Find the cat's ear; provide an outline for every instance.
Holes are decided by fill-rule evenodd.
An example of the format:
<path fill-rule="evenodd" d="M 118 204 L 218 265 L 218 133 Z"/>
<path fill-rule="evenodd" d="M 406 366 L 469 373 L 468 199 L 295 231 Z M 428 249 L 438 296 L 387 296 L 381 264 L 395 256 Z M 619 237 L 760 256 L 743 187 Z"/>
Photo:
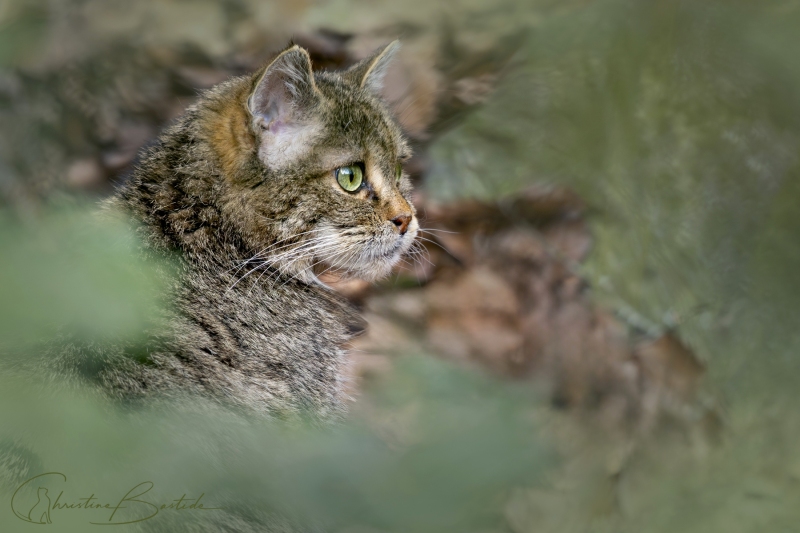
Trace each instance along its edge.
<path fill-rule="evenodd" d="M 314 118 L 313 110 L 320 100 L 320 94 L 315 84 L 309 55 L 305 50 L 295 45 L 281 53 L 263 72 L 247 102 L 248 109 L 253 119 L 253 124 L 259 133 L 258 156 L 268 167 L 279 168 L 291 166 L 297 159 L 303 156 L 320 132 L 320 126 Z"/>
<path fill-rule="evenodd" d="M 383 87 L 383 81 L 389 65 L 393 57 L 400 48 L 400 42 L 395 40 L 382 49 L 378 50 L 371 56 L 365 59 L 353 66 L 345 72 L 345 76 L 360 87 L 365 88 L 375 94 L 380 94 Z"/>
<path fill-rule="evenodd" d="M 307 52 L 299 46 L 295 45 L 283 52 L 265 69 L 248 100 L 248 108 L 255 121 L 262 129 L 272 131 L 279 130 L 284 126 L 300 119 L 303 112 L 314 105 L 318 96 L 311 67 L 311 61 Z"/>

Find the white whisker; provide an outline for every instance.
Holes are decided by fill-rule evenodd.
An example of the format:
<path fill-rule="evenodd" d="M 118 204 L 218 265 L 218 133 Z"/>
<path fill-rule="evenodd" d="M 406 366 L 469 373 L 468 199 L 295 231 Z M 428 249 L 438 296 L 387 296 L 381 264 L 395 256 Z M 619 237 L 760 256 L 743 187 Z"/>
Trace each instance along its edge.
<path fill-rule="evenodd" d="M 445 230 L 434 228 L 425 228 L 419 227 L 418 230 L 420 232 L 437 232 L 449 234 L 459 234 L 459 232 L 453 231 Z"/>

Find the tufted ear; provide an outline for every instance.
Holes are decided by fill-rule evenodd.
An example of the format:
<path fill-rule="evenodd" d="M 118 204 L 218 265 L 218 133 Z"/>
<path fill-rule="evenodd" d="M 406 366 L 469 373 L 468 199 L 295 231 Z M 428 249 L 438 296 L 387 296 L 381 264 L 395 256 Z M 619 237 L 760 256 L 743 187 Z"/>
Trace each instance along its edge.
<path fill-rule="evenodd" d="M 280 54 L 265 70 L 248 100 L 248 108 L 255 121 L 265 130 L 277 132 L 283 127 L 299 119 L 305 111 L 314 105 L 318 96 L 311 68 L 311 61 L 307 51 L 295 45 Z"/>
<path fill-rule="evenodd" d="M 395 40 L 382 49 L 377 51 L 371 56 L 365 59 L 353 66 L 345 72 L 345 76 L 360 87 L 365 88 L 376 95 L 381 93 L 383 85 L 383 80 L 392 58 L 400 48 L 400 42 Z"/>
<path fill-rule="evenodd" d="M 313 111 L 321 96 L 315 84 L 309 55 L 305 50 L 295 45 L 281 53 L 265 70 L 255 87 L 247 102 L 248 109 L 253 119 L 253 123 L 260 131 L 258 154 L 261 160 L 269 167 L 278 168 L 290 165 L 292 161 L 303 155 L 319 133 L 320 128 L 313 116 Z"/>

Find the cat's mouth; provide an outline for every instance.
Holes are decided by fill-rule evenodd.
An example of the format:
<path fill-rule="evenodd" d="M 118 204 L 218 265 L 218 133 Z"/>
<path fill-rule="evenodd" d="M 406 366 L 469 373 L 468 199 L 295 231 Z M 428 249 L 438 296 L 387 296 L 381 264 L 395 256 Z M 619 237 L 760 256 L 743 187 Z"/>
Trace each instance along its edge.
<path fill-rule="evenodd" d="M 375 281 L 389 275 L 394 267 L 410 249 L 418 231 L 414 229 L 401 235 L 384 233 L 373 234 L 352 230 L 323 230 L 327 237 L 336 241 L 339 245 L 323 250 L 315 260 L 314 272 L 316 276 L 326 273 L 332 273 L 339 277 L 348 279 L 357 278 L 369 281 Z"/>
<path fill-rule="evenodd" d="M 393 239 L 386 245 L 381 244 L 375 245 L 379 253 L 382 252 L 383 257 L 389 260 L 398 261 L 404 253 L 408 251 L 412 244 L 416 236 L 416 230 L 400 235 L 392 235 Z"/>
<path fill-rule="evenodd" d="M 398 238 L 392 246 L 390 250 L 388 250 L 386 255 L 389 257 L 400 256 L 404 250 L 406 243 L 403 242 L 402 236 Z"/>

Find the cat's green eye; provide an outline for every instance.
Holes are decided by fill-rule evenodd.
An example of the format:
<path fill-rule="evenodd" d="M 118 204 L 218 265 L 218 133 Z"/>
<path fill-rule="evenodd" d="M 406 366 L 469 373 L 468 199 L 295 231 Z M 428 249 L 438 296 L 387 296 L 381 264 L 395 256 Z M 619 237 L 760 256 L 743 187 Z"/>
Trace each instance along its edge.
<path fill-rule="evenodd" d="M 359 165 L 351 165 L 336 169 L 335 174 L 338 182 L 343 189 L 349 192 L 354 192 L 361 186 L 363 179 L 363 171 Z"/>
<path fill-rule="evenodd" d="M 396 185 L 399 185 L 402 177 L 403 172 L 402 165 L 398 164 L 396 167 L 396 171 L 395 182 Z"/>

